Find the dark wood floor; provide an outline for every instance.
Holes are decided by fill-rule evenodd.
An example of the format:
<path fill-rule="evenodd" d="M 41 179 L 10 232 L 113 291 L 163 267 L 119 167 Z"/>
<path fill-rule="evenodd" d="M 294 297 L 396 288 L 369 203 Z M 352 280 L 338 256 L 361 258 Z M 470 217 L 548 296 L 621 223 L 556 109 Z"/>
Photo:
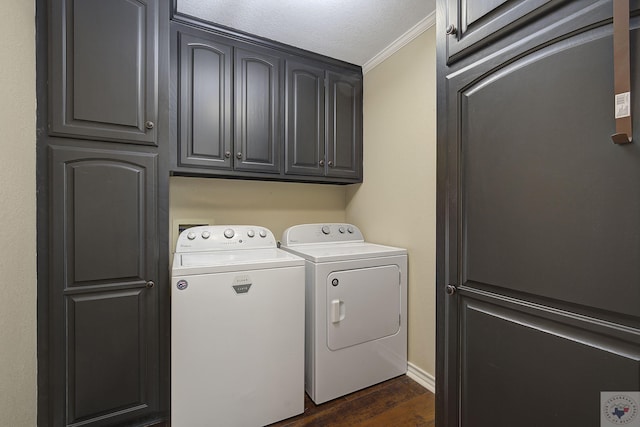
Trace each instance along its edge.
<path fill-rule="evenodd" d="M 347 426 L 381 426 L 390 427 L 413 426 L 434 426 L 434 394 L 424 388 L 406 376 L 401 376 L 396 378 L 320 405 L 316 405 L 305 394 L 305 410 L 304 414 L 273 424 L 269 427 L 289 427 L 312 426 L 332 427 Z"/>

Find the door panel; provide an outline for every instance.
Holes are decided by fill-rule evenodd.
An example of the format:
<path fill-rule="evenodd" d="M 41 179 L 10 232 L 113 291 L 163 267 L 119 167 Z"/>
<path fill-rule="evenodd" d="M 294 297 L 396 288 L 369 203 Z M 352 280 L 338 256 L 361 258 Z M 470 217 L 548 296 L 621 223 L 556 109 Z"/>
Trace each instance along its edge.
<path fill-rule="evenodd" d="M 232 112 L 231 108 L 232 84 L 232 46 L 214 40 L 210 35 L 199 37 L 196 30 L 178 32 L 177 41 L 178 45 L 177 60 L 178 73 L 177 80 L 179 86 L 178 103 L 178 150 L 178 166 L 183 165 L 213 167 L 227 169 L 231 169 L 231 134 Z"/>
<path fill-rule="evenodd" d="M 158 87 L 157 70 L 158 5 L 155 0 L 141 0 L 137 1 L 117 0 L 106 2 L 99 0 L 55 0 L 52 5 L 51 28 L 52 53 L 50 57 L 51 87 L 50 130 L 52 134 L 73 136 L 147 144 L 157 144 Z M 147 127 L 147 121 L 154 124 Z"/>
<path fill-rule="evenodd" d="M 377 267 L 333 272 L 327 277 L 327 344 L 330 350 L 336 350 L 392 335 L 399 331 L 401 302 L 400 271 L 397 264 Z"/>
<path fill-rule="evenodd" d="M 148 373 L 146 365 L 147 337 L 149 332 L 144 318 L 147 307 L 146 289 L 135 289 L 79 295 L 71 295 L 67 297 L 67 317 L 68 355 L 67 370 L 69 379 L 68 392 L 68 423 L 75 423 L 95 417 L 100 414 L 119 411 L 129 412 L 146 408 L 147 390 L 142 386 L 147 380 Z"/>
<path fill-rule="evenodd" d="M 327 176 L 333 176 L 355 178 L 361 177 L 362 151 L 362 79 L 354 77 L 331 72 L 327 72 Z"/>
<path fill-rule="evenodd" d="M 637 225 L 640 214 L 640 151 L 639 145 L 615 146 L 608 137 L 615 132 L 610 103 L 613 92 L 611 36 L 599 30 L 582 42 L 568 40 L 529 56 L 481 80 L 463 92 L 461 117 L 462 135 L 463 246 L 465 274 L 462 283 L 476 282 L 640 317 L 640 229 Z M 636 72 L 633 84 L 640 85 L 640 78 Z M 553 70 L 553 80 L 548 77 L 548 70 Z M 639 32 L 635 31 L 633 39 L 637 41 Z"/>
<path fill-rule="evenodd" d="M 612 390 L 637 390 L 640 385 L 640 330 L 629 330 L 619 338 L 606 335 L 618 333 L 607 329 L 614 325 L 601 325 L 604 333 L 589 332 L 592 327 L 585 319 L 577 321 L 569 317 L 551 320 L 545 311 L 524 312 L 522 307 L 505 307 L 503 301 L 484 297 L 484 302 L 471 295 L 462 298 L 461 353 L 462 426 L 511 426 L 517 418 L 518 427 L 597 425 L 600 417 L 600 392 Z M 570 319 L 578 325 L 569 325 Z"/>
<path fill-rule="evenodd" d="M 288 61 L 286 76 L 286 134 L 285 138 L 286 152 L 286 174 L 323 175 L 325 170 L 324 162 L 325 132 L 324 85 L 324 69 L 304 64 Z"/>
<path fill-rule="evenodd" d="M 274 55 L 240 48 L 235 48 L 235 55 L 235 145 L 236 156 L 240 152 L 241 157 L 235 161 L 235 169 L 243 170 L 280 173 L 281 122 L 280 99 L 280 87 L 281 60 Z"/>
<path fill-rule="evenodd" d="M 65 140 L 51 140 L 49 152 L 51 180 L 51 283 L 49 307 L 51 312 L 50 337 L 52 341 L 51 373 L 52 396 L 64 396 L 60 404 L 52 407 L 54 420 L 66 420 L 66 424 L 115 425 L 123 421 L 149 416 L 159 409 L 158 294 L 156 288 L 147 286 L 147 281 L 159 282 L 158 261 L 157 185 L 158 155 L 152 152 L 79 147 L 86 142 L 73 141 L 74 146 L 67 146 Z"/>
<path fill-rule="evenodd" d="M 70 196 L 66 200 L 66 221 L 65 228 L 68 232 L 66 252 L 69 272 L 67 287 L 78 286 L 100 282 L 128 281 L 135 280 L 142 281 L 145 274 L 145 233 L 141 228 L 144 224 L 145 206 L 140 206 L 140 202 L 144 200 L 146 170 L 122 161 L 107 159 L 87 159 L 67 164 L 66 174 L 67 178 L 65 192 Z M 96 194 L 111 196 L 95 198 Z"/>

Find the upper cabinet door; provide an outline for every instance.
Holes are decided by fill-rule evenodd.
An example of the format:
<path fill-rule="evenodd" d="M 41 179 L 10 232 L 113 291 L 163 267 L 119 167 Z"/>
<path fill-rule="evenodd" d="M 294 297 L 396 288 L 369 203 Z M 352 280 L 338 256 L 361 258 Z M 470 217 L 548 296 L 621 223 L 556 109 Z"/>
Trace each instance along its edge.
<path fill-rule="evenodd" d="M 51 43 L 49 79 L 51 85 L 49 130 L 51 134 L 132 143 L 157 145 L 158 89 L 158 4 L 156 0 L 53 0 L 51 8 Z"/>
<path fill-rule="evenodd" d="M 451 62 L 492 41 L 504 35 L 511 29 L 529 22 L 552 7 L 567 1 L 565 0 L 447 0 L 447 27 L 438 29 L 447 33 L 447 60 Z"/>
<path fill-rule="evenodd" d="M 327 160 L 327 176 L 351 178 L 362 178 L 362 78 L 350 75 L 340 74 L 328 71 L 327 76 Z"/>
<path fill-rule="evenodd" d="M 177 34 L 177 75 L 178 92 L 177 96 L 178 140 L 178 166 L 191 166 L 213 168 L 231 169 L 231 140 L 232 112 L 231 108 L 232 86 L 232 47 L 205 33 L 194 30 L 181 29 Z"/>
<path fill-rule="evenodd" d="M 277 56 L 252 48 L 250 49 L 235 47 L 235 124 L 234 147 L 236 159 L 235 164 L 235 170 L 241 170 L 280 173 L 280 161 L 282 129 L 281 98 L 280 93 L 281 83 L 281 61 Z"/>
<path fill-rule="evenodd" d="M 286 75 L 286 160 L 286 173 L 311 176 L 324 175 L 325 169 L 325 126 L 324 89 L 324 69 L 292 61 L 288 61 Z"/>

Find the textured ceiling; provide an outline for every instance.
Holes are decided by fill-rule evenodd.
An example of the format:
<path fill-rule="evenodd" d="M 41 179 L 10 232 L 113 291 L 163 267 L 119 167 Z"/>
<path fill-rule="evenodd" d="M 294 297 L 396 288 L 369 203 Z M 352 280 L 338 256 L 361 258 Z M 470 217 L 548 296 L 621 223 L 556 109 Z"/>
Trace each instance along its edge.
<path fill-rule="evenodd" d="M 179 12 L 270 39 L 359 65 L 365 64 L 435 10 L 435 0 L 178 0 L 177 7 Z"/>

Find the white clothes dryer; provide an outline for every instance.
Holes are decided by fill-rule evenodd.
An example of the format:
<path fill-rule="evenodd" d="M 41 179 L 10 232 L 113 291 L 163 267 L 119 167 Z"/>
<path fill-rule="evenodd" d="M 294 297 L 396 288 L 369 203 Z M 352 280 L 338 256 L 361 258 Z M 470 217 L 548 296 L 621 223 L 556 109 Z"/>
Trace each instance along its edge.
<path fill-rule="evenodd" d="M 365 242 L 361 232 L 354 224 L 306 224 L 289 227 L 283 234 L 281 248 L 305 259 L 306 296 L 305 301 L 305 390 L 315 403 L 319 404 L 406 373 L 407 367 L 407 250 Z"/>
<path fill-rule="evenodd" d="M 243 426 L 252 427 L 265 425 L 303 413 L 304 404 L 304 260 L 277 248 L 273 234 L 267 228 L 252 226 L 202 226 L 186 229 L 179 236 L 172 266 L 171 309 L 171 426 L 178 427 Z"/>

